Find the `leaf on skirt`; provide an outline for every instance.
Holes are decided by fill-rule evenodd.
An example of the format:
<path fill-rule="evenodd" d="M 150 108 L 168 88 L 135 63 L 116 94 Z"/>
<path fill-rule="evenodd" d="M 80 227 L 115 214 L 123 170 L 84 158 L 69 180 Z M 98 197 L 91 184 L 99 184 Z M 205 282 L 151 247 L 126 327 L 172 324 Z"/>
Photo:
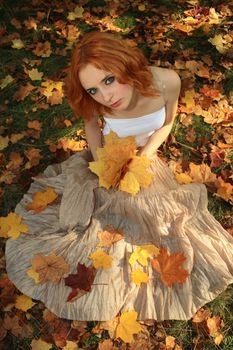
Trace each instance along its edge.
<path fill-rule="evenodd" d="M 50 281 L 54 283 L 58 283 L 64 274 L 70 271 L 70 267 L 69 265 L 62 256 L 58 256 L 53 253 L 47 256 L 46 256 L 42 254 L 38 254 L 32 258 L 32 269 L 38 273 L 39 275 L 39 283 L 44 283 L 48 281 Z M 31 270 L 30 268 L 29 271 Z"/>
<path fill-rule="evenodd" d="M 99 237 L 100 243 L 96 246 L 103 247 L 109 247 L 113 245 L 113 243 L 118 242 L 116 241 L 122 240 L 124 236 L 122 232 L 120 231 L 115 230 L 115 228 L 111 225 L 107 225 L 104 229 L 104 231 L 98 231 L 97 234 L 98 239 Z"/>
<path fill-rule="evenodd" d="M 148 170 L 151 161 L 145 156 L 136 156 L 137 148 L 134 137 L 131 136 L 123 138 L 118 137 L 117 134 L 111 131 L 105 138 L 105 144 L 103 148 L 98 148 L 97 151 L 98 161 L 90 162 L 89 165 L 90 170 L 96 174 L 99 178 L 99 185 L 108 189 L 111 187 L 127 192 L 134 195 L 140 190 L 140 187 L 148 187 L 152 180 L 152 174 Z"/>
<path fill-rule="evenodd" d="M 149 279 L 149 278 L 148 274 L 138 269 L 134 270 L 131 274 L 131 277 L 134 283 L 139 286 L 142 284 L 140 283 L 148 283 Z"/>
<path fill-rule="evenodd" d="M 83 264 L 79 263 L 78 262 L 77 269 L 77 273 L 73 274 L 69 274 L 68 276 L 64 278 L 65 284 L 66 285 L 72 288 L 72 290 L 68 296 L 67 301 L 71 302 L 75 300 L 85 294 L 91 291 L 91 287 L 95 278 L 96 273 L 96 269 L 92 266 L 88 267 Z"/>
<path fill-rule="evenodd" d="M 112 262 L 113 258 L 107 254 L 102 250 L 99 249 L 95 251 L 88 257 L 93 261 L 93 265 L 96 269 L 101 268 L 108 269 L 112 266 Z"/>
<path fill-rule="evenodd" d="M 124 311 L 120 317 L 120 320 L 118 325 L 116 329 L 116 338 L 120 338 L 125 342 L 130 344 L 133 340 L 133 334 L 137 334 L 138 333 L 142 330 L 142 326 L 136 321 L 137 317 L 137 312 L 133 310 L 131 311 Z"/>
<path fill-rule="evenodd" d="M 148 266 L 148 258 L 153 256 L 157 256 L 159 252 L 159 248 L 158 248 L 154 245 L 141 245 L 143 246 L 138 246 L 134 252 L 131 255 L 129 259 L 129 262 L 132 267 L 137 260 L 142 266 Z"/>
<path fill-rule="evenodd" d="M 47 187 L 49 188 L 44 192 L 35 192 L 33 195 L 33 201 L 26 206 L 26 209 L 29 210 L 34 210 L 35 213 L 38 213 L 44 210 L 48 205 L 55 201 L 55 200 L 58 196 L 58 195 L 51 187 Z"/>
<path fill-rule="evenodd" d="M 160 278 L 163 283 L 168 287 L 173 287 L 171 286 L 175 283 L 184 283 L 187 278 L 189 275 L 188 271 L 183 268 L 182 265 L 186 260 L 186 257 L 185 257 L 183 252 L 180 252 L 169 255 L 166 248 L 161 248 L 160 251 L 159 255 L 151 261 L 152 267 L 160 274 Z"/>
<path fill-rule="evenodd" d="M 12 213 L 9 213 L 7 217 L 0 217 L 0 237 L 8 238 L 9 237 L 15 239 L 17 239 L 21 233 L 27 233 L 28 231 L 28 226 L 22 223 L 21 222 L 22 218 L 15 213 L 11 212 Z"/>

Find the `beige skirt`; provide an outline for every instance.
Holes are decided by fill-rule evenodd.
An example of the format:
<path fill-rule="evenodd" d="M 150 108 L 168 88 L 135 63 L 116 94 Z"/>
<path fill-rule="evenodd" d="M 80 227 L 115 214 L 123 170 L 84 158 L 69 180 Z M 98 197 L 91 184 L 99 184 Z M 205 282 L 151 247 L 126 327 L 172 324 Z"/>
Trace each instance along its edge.
<path fill-rule="evenodd" d="M 88 169 L 88 162 L 92 160 L 90 150 L 84 150 L 60 164 L 50 165 L 41 176 L 35 178 L 28 192 L 16 207 L 15 211 L 29 227 L 29 233 L 23 234 L 16 240 L 8 239 L 6 245 L 6 256 L 7 272 L 10 279 L 21 292 L 37 300 L 41 300 L 49 309 L 60 317 L 75 320 L 112 320 L 120 311 L 137 310 L 139 320 L 149 319 L 164 320 L 170 319 L 183 320 L 190 319 L 199 308 L 216 297 L 220 293 L 233 281 L 233 238 L 214 218 L 207 209 L 207 192 L 204 184 L 195 184 L 179 185 L 165 162 L 155 156 L 151 167 L 154 173 L 154 179 L 149 188 L 143 189 L 135 196 L 111 189 L 107 190 L 98 186 L 98 177 Z M 123 232 L 125 238 L 113 244 L 107 252 L 114 258 L 110 269 L 98 269 L 91 291 L 71 302 L 67 302 L 67 298 L 71 291 L 70 287 L 66 285 L 63 277 L 57 285 L 49 281 L 43 284 L 37 284 L 27 274 L 32 258 L 39 253 L 47 255 L 52 252 L 64 258 L 71 268 L 69 273 L 76 273 L 78 262 L 90 266 L 92 262 L 88 257 L 95 251 L 99 240 L 96 232 L 103 230 L 109 224 Z M 184 267 L 190 274 L 183 284 L 175 283 L 169 288 L 161 281 L 157 272 L 149 266 L 142 269 L 154 277 L 147 282 L 137 286 L 131 279 L 132 270 L 128 260 L 131 254 L 137 247 L 146 244 L 150 244 L 168 249 L 169 253 L 183 252 L 186 258 Z M 43 211 L 37 214 L 25 209 L 35 191 L 45 191 L 49 185 L 59 194 L 60 200 L 50 205 Z"/>

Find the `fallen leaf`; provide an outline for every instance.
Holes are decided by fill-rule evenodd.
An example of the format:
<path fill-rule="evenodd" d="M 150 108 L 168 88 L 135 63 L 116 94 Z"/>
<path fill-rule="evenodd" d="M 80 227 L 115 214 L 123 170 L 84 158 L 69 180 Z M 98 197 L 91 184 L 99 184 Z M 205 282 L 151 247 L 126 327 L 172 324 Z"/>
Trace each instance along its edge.
<path fill-rule="evenodd" d="M 66 346 L 61 349 L 66 350 L 79 350 L 80 348 L 79 349 L 78 344 L 72 341 L 67 340 L 66 342 Z"/>
<path fill-rule="evenodd" d="M 32 120 L 34 121 L 29 121 L 27 124 L 28 128 L 30 128 L 34 129 L 38 131 L 41 131 L 42 124 L 43 123 L 38 121 L 38 120 Z"/>
<path fill-rule="evenodd" d="M 139 286 L 142 284 L 140 283 L 148 283 L 149 279 L 149 278 L 148 274 L 138 269 L 134 270 L 131 274 L 131 277 L 134 283 Z"/>
<path fill-rule="evenodd" d="M 148 266 L 148 258 L 153 257 L 151 256 L 156 256 L 158 255 L 160 250 L 154 245 L 141 245 L 143 246 L 138 246 L 134 252 L 130 255 L 129 262 L 129 263 L 132 267 L 137 260 L 142 266 Z"/>
<path fill-rule="evenodd" d="M 15 170 L 19 169 L 19 168 L 22 164 L 23 163 L 23 159 L 20 154 L 16 152 L 12 152 L 10 155 L 10 162 L 6 165 L 6 169 L 14 171 Z"/>
<path fill-rule="evenodd" d="M 191 177 L 188 174 L 184 173 L 177 174 L 179 173 L 175 174 L 176 180 L 179 184 L 188 184 L 192 182 L 193 181 Z"/>
<path fill-rule="evenodd" d="M 25 84 L 27 85 L 21 86 L 20 86 L 19 90 L 17 90 L 13 97 L 13 100 L 16 100 L 17 102 L 22 101 L 35 89 L 37 88 L 29 83 Z"/>
<path fill-rule="evenodd" d="M 58 195 L 54 190 L 53 188 L 49 187 L 48 188 L 45 192 L 35 192 L 33 195 L 33 199 L 31 203 L 27 204 L 26 209 L 28 210 L 32 210 L 36 213 L 38 213 L 44 210 L 47 206 L 55 201 L 58 196 Z"/>
<path fill-rule="evenodd" d="M 67 301 L 72 301 L 76 299 L 86 293 L 91 291 L 91 287 L 95 278 L 96 273 L 96 269 L 92 266 L 88 267 L 83 264 L 79 263 L 78 262 L 77 269 L 77 273 L 73 274 L 69 274 L 68 276 L 64 278 L 65 284 L 66 285 L 72 288 L 72 292 L 68 295 Z M 82 292 L 84 291 L 85 293 Z"/>
<path fill-rule="evenodd" d="M 31 349 L 34 350 L 48 350 L 52 349 L 53 345 L 54 344 L 48 343 L 46 342 L 41 339 L 35 340 L 37 339 L 33 339 L 31 343 Z"/>
<path fill-rule="evenodd" d="M 168 287 L 173 287 L 171 286 L 175 283 L 184 283 L 187 278 L 189 275 L 188 271 L 183 268 L 182 265 L 186 260 L 186 257 L 185 257 L 183 252 L 180 252 L 169 255 L 166 248 L 161 248 L 160 251 L 159 255 L 151 261 L 152 267 L 160 274 L 160 278 L 163 283 Z"/>
<path fill-rule="evenodd" d="M 6 77 L 1 80 L 0 88 L 3 90 L 4 88 L 14 81 L 14 80 L 12 76 L 8 74 Z"/>
<path fill-rule="evenodd" d="M 227 182 L 224 181 L 221 176 L 219 177 L 218 177 L 216 182 L 215 183 L 215 184 L 217 188 L 217 193 L 213 194 L 215 195 L 222 198 L 227 201 L 233 200 L 233 185 L 232 187 L 231 183 Z"/>
<path fill-rule="evenodd" d="M 215 174 L 211 172 L 211 171 L 210 167 L 206 164 L 201 164 L 197 165 L 191 162 L 190 162 L 189 166 L 190 170 L 189 176 L 193 179 L 193 182 L 209 184 L 207 183 L 215 183 L 215 182 L 217 178 Z"/>
<path fill-rule="evenodd" d="M 35 304 L 30 297 L 29 297 L 25 295 L 19 295 L 19 297 L 18 295 L 16 299 L 15 306 L 16 308 L 22 310 L 22 311 L 26 311 L 32 308 Z"/>
<path fill-rule="evenodd" d="M 81 8 L 80 6 L 76 6 L 73 12 L 69 12 L 69 13 L 67 17 L 67 19 L 72 21 L 76 19 L 77 18 L 82 18 L 83 16 L 84 9 L 81 5 Z"/>
<path fill-rule="evenodd" d="M 27 70 L 28 75 L 32 81 L 40 81 L 42 78 L 44 73 L 43 72 L 39 72 L 37 68 L 33 68 L 32 70 L 28 71 Z"/>
<path fill-rule="evenodd" d="M 7 147 L 8 147 L 9 142 L 9 138 L 8 136 L 4 137 L 0 136 L 0 151 L 6 148 Z"/>
<path fill-rule="evenodd" d="M 115 228 L 111 225 L 107 225 L 104 229 L 104 231 L 98 231 L 97 234 L 98 239 L 99 237 L 100 243 L 96 246 L 103 247 L 109 247 L 113 245 L 113 243 L 118 242 L 116 241 L 122 240 L 124 236 L 122 232 L 114 229 Z"/>
<path fill-rule="evenodd" d="M 17 239 L 20 235 L 22 233 L 27 233 L 28 231 L 28 226 L 22 223 L 21 222 L 22 218 L 15 213 L 11 212 L 10 212 L 7 217 L 0 217 L 0 233 L 1 237 L 9 237 L 13 239 Z"/>
<path fill-rule="evenodd" d="M 57 256 L 57 255 L 53 253 L 49 255 L 45 256 L 45 255 L 39 253 L 39 254 L 35 255 L 31 261 L 32 265 L 32 269 L 36 271 L 39 275 L 39 282 L 42 284 L 48 281 L 50 281 L 54 283 L 58 283 L 64 274 L 70 271 L 70 267 L 69 265 L 62 256 Z"/>
<path fill-rule="evenodd" d="M 19 317 L 16 315 L 15 315 L 12 317 L 10 317 L 7 313 L 4 319 L 3 327 L 11 333 L 16 337 L 21 339 L 22 338 L 31 338 L 33 335 L 33 330 L 31 326 L 32 325 L 26 324 L 27 323 L 21 321 Z"/>
<path fill-rule="evenodd" d="M 20 39 L 14 39 L 13 38 L 11 47 L 15 49 L 21 49 L 25 47 L 25 46 L 22 40 Z"/>
<path fill-rule="evenodd" d="M 111 268 L 112 264 L 112 262 L 113 258 L 107 254 L 102 250 L 99 249 L 95 251 L 90 255 L 89 256 L 89 260 L 90 258 L 93 262 L 93 265 L 96 269 L 101 268 L 107 269 Z"/>
<path fill-rule="evenodd" d="M 51 53 L 52 53 L 51 46 L 50 42 L 48 41 L 47 41 L 43 43 L 42 42 L 38 42 L 34 50 L 33 49 L 33 53 L 37 56 L 42 57 L 50 57 Z"/>
<path fill-rule="evenodd" d="M 34 166 L 38 165 L 41 159 L 43 158 L 41 154 L 41 150 L 36 148 L 31 148 L 29 149 L 24 151 L 25 156 L 29 159 L 29 163 L 28 161 L 25 165 L 26 170 L 27 169 L 29 169 Z"/>
<path fill-rule="evenodd" d="M 131 311 L 125 311 L 121 314 L 119 323 L 116 329 L 116 338 L 120 338 L 126 343 L 131 343 L 133 340 L 133 334 L 137 334 L 138 333 L 142 330 L 142 326 L 136 321 L 137 317 L 137 312 L 133 310 Z"/>

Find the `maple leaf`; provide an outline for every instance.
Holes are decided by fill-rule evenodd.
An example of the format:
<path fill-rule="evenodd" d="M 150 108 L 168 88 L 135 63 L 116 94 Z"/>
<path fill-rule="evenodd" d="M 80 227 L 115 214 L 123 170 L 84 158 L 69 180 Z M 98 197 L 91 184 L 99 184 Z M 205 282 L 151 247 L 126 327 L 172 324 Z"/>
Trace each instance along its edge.
<path fill-rule="evenodd" d="M 7 164 L 6 169 L 11 170 L 16 170 L 22 165 L 23 161 L 23 159 L 20 154 L 16 152 L 12 152 L 10 155 L 10 162 Z"/>
<path fill-rule="evenodd" d="M 31 128 L 36 130 L 41 131 L 42 123 L 37 120 L 32 120 L 34 121 L 29 121 L 27 124 L 28 128 Z"/>
<path fill-rule="evenodd" d="M 152 175 L 147 169 L 150 164 L 150 160 L 143 156 L 136 156 L 137 147 L 135 143 L 135 139 L 131 136 L 123 138 L 119 138 L 116 133 L 111 131 L 105 138 L 105 144 L 103 148 L 98 148 L 97 151 L 98 161 L 90 162 L 89 167 L 91 171 L 98 175 L 99 179 L 99 185 L 108 189 L 111 187 L 120 189 L 134 195 L 139 191 L 140 187 L 148 187 L 152 180 Z"/>
<path fill-rule="evenodd" d="M 213 194 L 215 195 L 222 198 L 227 201 L 233 200 L 233 185 L 232 187 L 231 183 L 227 182 L 224 181 L 221 176 L 219 177 L 218 177 L 216 182 L 215 183 L 215 184 L 217 188 L 217 193 Z"/>
<path fill-rule="evenodd" d="M 13 39 L 12 41 L 12 45 L 11 47 L 15 49 L 22 49 L 24 46 L 25 48 L 25 46 L 22 40 L 20 39 Z"/>
<path fill-rule="evenodd" d="M 216 179 L 217 179 L 215 174 L 211 172 L 211 171 L 210 167 L 206 164 L 202 163 L 204 164 L 197 165 L 191 162 L 189 165 L 190 170 L 190 174 L 189 174 L 193 180 L 193 182 L 204 183 L 208 184 L 209 183 L 215 183 Z"/>
<path fill-rule="evenodd" d="M 39 273 L 35 271 L 35 270 L 31 268 L 32 269 L 28 269 L 27 271 L 27 275 L 31 278 L 33 279 L 36 284 L 39 283 L 40 283 L 40 277 Z"/>
<path fill-rule="evenodd" d="M 116 338 L 120 338 L 125 342 L 130 344 L 133 340 L 133 334 L 137 334 L 138 333 L 142 330 L 142 326 L 136 321 L 137 317 L 137 312 L 133 310 L 131 311 L 124 311 L 120 317 L 120 320 L 118 325 L 116 329 Z"/>
<path fill-rule="evenodd" d="M 224 160 L 225 155 L 225 151 L 223 150 L 215 150 L 217 151 L 213 151 L 210 153 L 210 157 L 211 161 L 210 167 L 214 168 L 216 167 L 220 167 L 222 164 Z"/>
<path fill-rule="evenodd" d="M 7 313 L 4 319 L 3 326 L 6 330 L 10 331 L 13 335 L 19 338 L 31 338 L 33 335 L 33 331 L 32 327 L 24 322 L 16 315 L 15 315 L 12 317 L 10 317 Z"/>
<path fill-rule="evenodd" d="M 26 84 L 28 85 L 20 86 L 20 87 L 18 91 L 16 91 L 15 95 L 14 93 L 13 99 L 17 101 L 18 102 L 24 100 L 31 92 L 32 91 L 37 88 L 29 83 Z"/>
<path fill-rule="evenodd" d="M 7 147 L 8 147 L 9 142 L 9 138 L 8 136 L 4 137 L 0 136 L 0 150 L 2 150 L 6 148 Z"/>
<path fill-rule="evenodd" d="M 207 320 L 207 326 L 210 334 L 214 339 L 215 344 L 218 345 L 222 342 L 223 338 L 224 338 L 221 332 L 222 327 L 223 329 L 224 323 L 220 316 L 212 316 L 214 317 L 209 317 Z"/>
<path fill-rule="evenodd" d="M 141 283 L 148 283 L 149 279 L 149 278 L 148 274 L 138 269 L 134 270 L 131 274 L 131 277 L 133 281 L 135 284 L 140 286 Z"/>
<path fill-rule="evenodd" d="M 49 187 L 48 188 L 45 192 L 35 192 L 33 195 L 33 201 L 26 206 L 26 209 L 29 210 L 34 210 L 35 213 L 38 213 L 44 210 L 48 205 L 49 204 L 53 203 L 58 196 L 58 195 L 54 190 L 53 188 Z"/>
<path fill-rule="evenodd" d="M 54 283 L 58 283 L 63 275 L 68 272 L 70 271 L 70 266 L 65 260 L 62 256 L 57 256 L 57 255 L 53 253 L 47 256 L 44 255 L 39 253 L 39 254 L 35 255 L 31 261 L 32 265 L 32 269 L 36 271 L 39 275 L 39 281 L 41 284 L 50 281 Z"/>
<path fill-rule="evenodd" d="M 113 243 L 118 242 L 116 241 L 122 240 L 124 236 L 122 232 L 115 230 L 115 228 L 111 225 L 107 225 L 104 229 L 104 231 L 98 231 L 97 234 L 98 239 L 99 237 L 100 243 L 96 246 L 103 247 L 109 247 L 113 245 Z"/>
<path fill-rule="evenodd" d="M 54 92 L 53 90 L 51 96 L 48 97 L 47 101 L 52 105 L 62 104 L 63 100 L 64 93 L 63 92 L 63 91 L 54 90 Z"/>
<path fill-rule="evenodd" d="M 43 57 L 49 57 L 51 54 L 52 53 L 51 46 L 50 42 L 47 41 L 43 43 L 39 42 L 37 43 L 36 47 L 33 51 L 33 52 L 36 56 Z"/>
<path fill-rule="evenodd" d="M 29 76 L 32 81 L 36 81 L 40 80 L 39 81 L 41 80 L 44 73 L 43 72 L 39 72 L 37 68 L 33 68 L 32 70 L 28 71 L 27 72 Z"/>
<path fill-rule="evenodd" d="M 31 18 L 31 16 L 28 20 L 24 20 L 24 24 L 26 27 L 26 28 L 30 30 L 31 29 L 37 30 L 37 23 L 34 18 Z"/>
<path fill-rule="evenodd" d="M 218 34 L 213 37 L 208 39 L 208 40 L 211 44 L 215 46 L 218 51 L 223 54 L 225 53 L 227 49 L 226 46 L 226 42 L 223 38 L 221 34 Z"/>
<path fill-rule="evenodd" d="M 11 75 L 8 75 L 3 79 L 1 81 L 0 87 L 2 90 L 12 82 L 13 82 L 14 79 L 13 78 Z"/>
<path fill-rule="evenodd" d="M 141 245 L 143 246 L 138 246 L 134 252 L 131 255 L 129 259 L 129 262 L 131 266 L 137 261 L 142 265 L 144 266 L 148 266 L 148 258 L 154 255 L 155 256 L 157 256 L 160 250 L 154 245 Z"/>
<path fill-rule="evenodd" d="M 22 218 L 15 213 L 11 212 L 10 212 L 7 217 L 0 217 L 0 233 L 1 237 L 10 237 L 14 239 L 17 239 L 21 233 L 27 233 L 28 231 L 28 226 L 22 223 L 21 222 Z"/>
<path fill-rule="evenodd" d="M 66 285 L 72 288 L 72 292 L 68 295 L 67 301 L 72 301 L 76 299 L 86 293 L 91 291 L 91 287 L 96 275 L 96 269 L 92 266 L 87 268 L 84 264 L 78 263 L 77 268 L 77 273 L 73 274 L 69 274 L 68 276 L 64 278 L 65 284 Z"/>
<path fill-rule="evenodd" d="M 184 269 L 181 265 L 185 262 L 186 258 L 182 252 L 175 253 L 169 256 L 166 248 L 161 248 L 160 251 L 159 255 L 155 258 L 151 260 L 152 267 L 160 274 L 160 278 L 163 283 L 168 287 L 173 287 L 171 286 L 175 283 L 184 283 L 187 278 L 189 275 L 188 271 Z"/>
<path fill-rule="evenodd" d="M 81 6 L 82 7 L 76 6 L 73 12 L 69 12 L 68 17 L 67 15 L 67 19 L 72 21 L 76 19 L 77 18 L 82 18 L 83 16 L 84 8 Z"/>
<path fill-rule="evenodd" d="M 100 342 L 98 346 L 98 350 L 118 350 L 119 348 L 113 345 L 113 343 L 111 339 L 105 339 L 104 341 Z"/>
<path fill-rule="evenodd" d="M 40 160 L 40 159 L 44 158 L 40 155 L 41 150 L 36 148 L 31 148 L 29 149 L 24 151 L 25 156 L 29 159 L 29 162 L 25 164 L 25 168 L 28 169 L 39 164 Z"/>
<path fill-rule="evenodd" d="M 35 304 L 30 297 L 29 297 L 25 295 L 19 295 L 19 297 L 18 295 L 16 299 L 15 306 L 16 308 L 22 310 L 22 311 L 26 311 L 34 306 Z"/>
<path fill-rule="evenodd" d="M 10 304 L 12 304 L 15 302 L 16 296 L 16 288 L 13 283 L 9 280 L 6 274 L 3 274 L 0 279 L 0 287 L 1 291 L 0 292 L 0 296 L 1 304 L 5 307 Z"/>
<path fill-rule="evenodd" d="M 179 173 L 175 174 L 176 180 L 179 184 L 187 184 L 192 182 L 193 181 L 191 177 L 188 174 L 184 173 L 177 174 Z"/>
<path fill-rule="evenodd" d="M 33 339 L 31 343 L 31 349 L 34 350 L 48 350 L 52 349 L 53 345 L 54 344 L 48 343 L 46 342 L 41 339 L 35 340 L 37 339 Z"/>
<path fill-rule="evenodd" d="M 107 254 L 102 250 L 99 249 L 95 251 L 90 255 L 89 256 L 89 260 L 90 258 L 93 262 L 93 265 L 96 269 L 101 268 L 108 269 L 111 267 L 113 258 Z"/>

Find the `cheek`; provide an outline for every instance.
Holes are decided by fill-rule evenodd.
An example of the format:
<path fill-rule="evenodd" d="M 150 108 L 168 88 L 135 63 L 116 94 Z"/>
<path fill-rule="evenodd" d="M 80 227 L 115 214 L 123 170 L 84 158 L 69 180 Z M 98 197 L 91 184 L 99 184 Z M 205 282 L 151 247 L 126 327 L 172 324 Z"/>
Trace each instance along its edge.
<path fill-rule="evenodd" d="M 130 85 L 126 84 L 119 84 L 118 87 L 118 92 L 123 95 L 125 96 L 127 95 L 131 95 L 133 90 L 133 89 Z"/>

